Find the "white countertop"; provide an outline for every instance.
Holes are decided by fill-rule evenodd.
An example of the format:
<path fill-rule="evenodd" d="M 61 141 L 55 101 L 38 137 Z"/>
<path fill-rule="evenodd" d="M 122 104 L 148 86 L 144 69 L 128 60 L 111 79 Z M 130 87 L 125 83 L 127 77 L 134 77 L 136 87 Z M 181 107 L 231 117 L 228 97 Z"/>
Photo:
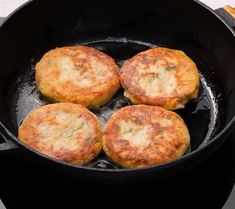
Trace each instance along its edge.
<path fill-rule="evenodd" d="M 12 11 L 24 3 L 28 1 L 29 0 L 0 0 L 0 17 L 4 17 L 11 13 Z M 229 4 L 234 7 L 235 7 L 235 0 L 199 0 L 202 2 L 206 4 L 212 8 L 215 9 L 222 7 L 227 4 Z"/>
<path fill-rule="evenodd" d="M 199 0 L 202 2 L 206 4 L 212 8 L 215 9 L 222 7 L 225 5 L 229 4 L 230 5 L 233 7 L 235 7 L 235 0 Z"/>
<path fill-rule="evenodd" d="M 0 0 L 0 15 L 1 17 L 5 17 L 9 14 L 15 9 L 24 3 L 28 1 L 29 0 Z"/>

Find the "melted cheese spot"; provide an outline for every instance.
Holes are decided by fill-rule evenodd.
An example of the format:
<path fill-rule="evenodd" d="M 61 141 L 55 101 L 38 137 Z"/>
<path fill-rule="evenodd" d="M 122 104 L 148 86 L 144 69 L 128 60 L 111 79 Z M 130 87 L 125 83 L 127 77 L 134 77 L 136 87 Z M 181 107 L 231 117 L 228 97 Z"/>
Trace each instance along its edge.
<path fill-rule="evenodd" d="M 87 78 L 83 75 L 81 75 L 80 71 L 75 66 L 71 59 L 67 57 L 64 57 L 60 59 L 59 67 L 61 72 L 61 73 L 59 81 L 63 82 L 64 81 L 71 81 L 71 80 L 75 82 L 76 83 L 80 83 L 78 84 L 82 87 L 90 87 L 92 84 L 91 80 Z"/>
<path fill-rule="evenodd" d="M 111 76 L 112 72 L 111 74 L 110 70 L 108 70 L 107 66 L 100 62 L 97 61 L 99 60 L 91 59 L 90 62 L 91 62 L 91 66 L 93 70 L 93 72 L 96 77 L 97 81 L 102 81 L 104 78 L 105 77 Z"/>
<path fill-rule="evenodd" d="M 139 102 L 133 97 L 135 96 L 132 96 L 129 92 L 125 90 L 124 93 L 124 97 L 125 97 L 129 98 L 132 102 L 134 104 L 139 104 Z"/>
<path fill-rule="evenodd" d="M 175 71 L 173 68 L 169 69 L 165 66 L 161 64 L 156 64 L 151 66 L 150 68 L 146 69 L 145 73 L 150 73 L 147 75 L 142 77 L 139 82 L 140 87 L 144 90 L 146 95 L 150 97 L 155 97 L 159 96 L 160 97 L 167 96 L 175 92 L 177 86 L 177 82 L 175 76 Z"/>
<path fill-rule="evenodd" d="M 135 146 L 139 148 L 144 148 L 149 146 L 151 142 L 151 141 L 148 136 L 148 134 L 151 128 L 151 126 L 139 126 L 133 123 L 129 122 L 121 121 L 120 124 L 121 131 L 120 133 L 122 138 L 130 143 L 130 145 Z"/>
<path fill-rule="evenodd" d="M 61 74 L 59 80 L 60 82 L 67 81 L 69 81 L 68 80 L 73 82 L 81 87 L 92 87 L 92 86 L 104 84 L 104 78 L 106 78 L 111 75 L 111 73 L 104 64 L 92 58 L 89 60 L 90 66 L 91 67 L 86 70 L 82 69 L 82 73 L 75 65 L 70 57 L 61 57 L 59 61 L 59 67 Z"/>
<path fill-rule="evenodd" d="M 76 149 L 78 141 L 83 142 L 87 137 L 92 135 L 91 130 L 91 129 L 84 119 L 80 117 L 77 117 L 71 113 L 61 112 L 56 115 L 55 119 L 56 123 L 54 124 L 45 123 L 41 124 L 38 126 L 38 130 L 42 138 L 42 142 L 48 143 L 52 145 L 55 149 L 59 149 L 64 147 L 68 147 L 71 149 Z M 82 137 L 77 138 L 76 135 L 80 135 Z"/>
<path fill-rule="evenodd" d="M 172 126 L 173 125 L 172 120 L 169 119 L 165 117 L 163 118 L 157 122 L 159 123 L 161 127 L 165 127 Z"/>

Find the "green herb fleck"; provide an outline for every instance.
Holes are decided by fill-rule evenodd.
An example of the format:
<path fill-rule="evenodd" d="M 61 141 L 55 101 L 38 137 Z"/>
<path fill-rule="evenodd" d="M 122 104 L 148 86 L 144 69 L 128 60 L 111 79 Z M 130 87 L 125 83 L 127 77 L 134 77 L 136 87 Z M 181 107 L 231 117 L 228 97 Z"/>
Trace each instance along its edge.
<path fill-rule="evenodd" d="M 91 137 L 90 134 L 86 136 L 84 140 L 86 143 L 90 141 Z"/>
<path fill-rule="evenodd" d="M 133 131 L 133 128 L 131 127 L 129 127 L 125 130 L 124 131 L 125 135 L 127 133 L 129 133 Z"/>
<path fill-rule="evenodd" d="M 84 126 L 84 122 L 82 121 L 79 125 L 77 129 L 77 130 L 82 128 Z"/>
<path fill-rule="evenodd" d="M 157 77 L 158 79 L 158 74 L 155 74 L 151 75 L 148 79 L 149 82 L 153 82 Z"/>
<path fill-rule="evenodd" d="M 73 135 L 73 133 L 72 133 L 67 136 L 69 137 L 67 138 L 72 139 Z"/>
<path fill-rule="evenodd" d="M 165 69 L 168 71 L 172 71 L 175 70 L 175 66 L 169 66 Z"/>
<path fill-rule="evenodd" d="M 162 136 L 164 133 L 164 131 L 160 131 L 158 135 Z"/>
<path fill-rule="evenodd" d="M 128 131 L 129 133 L 132 132 L 133 128 L 131 127 L 130 126 Z"/>

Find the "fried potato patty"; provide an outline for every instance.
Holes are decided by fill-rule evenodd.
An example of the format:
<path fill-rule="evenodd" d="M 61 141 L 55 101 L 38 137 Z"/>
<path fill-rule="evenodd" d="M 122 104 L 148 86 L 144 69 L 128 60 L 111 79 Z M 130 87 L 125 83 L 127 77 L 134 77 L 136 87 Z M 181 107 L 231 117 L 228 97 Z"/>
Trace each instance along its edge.
<path fill-rule="evenodd" d="M 43 95 L 56 102 L 70 102 L 84 105 L 93 108 L 97 108 L 109 101 L 118 89 L 119 87 L 119 76 L 116 64 L 112 58 L 105 54 L 93 48 L 85 46 L 75 46 L 71 47 L 63 47 L 54 49 L 46 53 L 36 66 L 36 81 L 38 89 Z"/>
<path fill-rule="evenodd" d="M 30 113 L 25 119 L 19 129 L 18 138 L 32 148 L 50 157 L 69 163 L 82 165 L 87 163 L 91 160 L 96 157 L 102 148 L 101 133 L 99 122 L 95 115 L 88 110 L 88 109 L 81 105 L 70 103 L 58 103 L 44 106 Z"/>
<path fill-rule="evenodd" d="M 164 163 L 181 157 L 188 149 L 190 142 L 190 136 L 187 128 L 182 118 L 175 113 L 157 106 L 137 105 L 128 106 L 113 114 L 109 121 L 106 124 L 103 137 L 103 148 L 105 152 L 110 159 L 120 165 L 126 168 L 139 168 Z"/>
<path fill-rule="evenodd" d="M 198 70 L 196 64 L 182 51 L 165 48 L 155 48 L 139 53 L 132 58 L 125 62 L 121 69 L 121 75 L 120 77 L 121 83 L 125 91 L 124 95 L 128 98 L 135 104 L 146 104 L 159 106 L 171 110 L 183 108 L 188 101 L 197 97 L 200 83 Z"/>

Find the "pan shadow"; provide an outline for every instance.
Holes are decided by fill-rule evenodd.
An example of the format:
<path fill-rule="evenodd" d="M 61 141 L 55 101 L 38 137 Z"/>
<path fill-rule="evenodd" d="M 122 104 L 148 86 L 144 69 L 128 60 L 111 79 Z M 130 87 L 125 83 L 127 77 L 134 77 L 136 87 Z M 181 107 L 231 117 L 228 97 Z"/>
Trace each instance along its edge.
<path fill-rule="evenodd" d="M 107 184 L 100 182 L 96 184 L 92 183 L 83 183 L 77 184 L 58 176 L 52 176 L 48 170 L 44 170 L 36 165 L 33 165 L 20 158 L 19 154 L 11 155 L 5 155 L 0 157 L 1 173 L 1 178 L 0 197 L 8 209 L 23 208 L 25 209 L 30 208 L 38 209 L 69 208 L 79 207 L 83 205 L 109 207 L 113 205 L 117 207 L 126 206 L 130 206 L 134 207 L 139 206 L 150 207 L 155 206 L 159 208 L 171 208 L 175 207 L 186 208 L 206 208 L 221 209 L 226 201 L 233 187 L 235 178 L 235 140 L 234 142 L 235 133 L 234 132 L 221 148 L 210 158 L 204 163 L 197 167 L 182 174 L 182 173 L 170 178 L 163 179 L 162 182 L 144 180 L 138 183 L 114 184 Z"/>

